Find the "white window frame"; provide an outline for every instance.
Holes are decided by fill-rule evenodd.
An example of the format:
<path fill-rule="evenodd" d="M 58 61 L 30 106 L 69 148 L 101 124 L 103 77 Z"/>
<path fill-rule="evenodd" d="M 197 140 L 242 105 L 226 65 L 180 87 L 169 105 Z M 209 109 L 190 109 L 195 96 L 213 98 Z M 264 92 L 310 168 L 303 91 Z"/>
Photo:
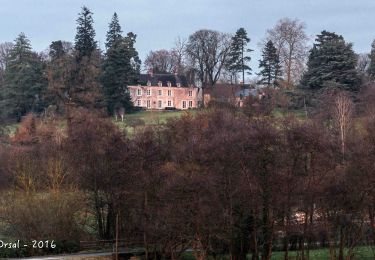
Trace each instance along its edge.
<path fill-rule="evenodd" d="M 137 102 L 137 106 L 140 107 L 142 106 L 142 100 L 138 99 Z"/>
<path fill-rule="evenodd" d="M 142 89 L 137 89 L 137 96 L 141 96 L 142 94 Z"/>
<path fill-rule="evenodd" d="M 193 102 L 194 101 L 190 100 L 188 102 L 188 107 L 191 108 L 193 107 Z"/>
<path fill-rule="evenodd" d="M 162 92 L 164 92 L 160 89 L 159 91 L 158 89 L 158 95 L 161 96 L 162 96 Z"/>
<path fill-rule="evenodd" d="M 172 107 L 172 101 L 170 100 L 167 101 L 167 106 L 170 107 Z"/>
<path fill-rule="evenodd" d="M 188 96 L 192 97 L 192 92 L 194 91 L 189 90 L 188 95 Z"/>
<path fill-rule="evenodd" d="M 187 108 L 186 103 L 186 101 L 184 99 L 182 102 L 182 107 L 183 109 Z"/>
<path fill-rule="evenodd" d="M 147 96 L 151 96 L 151 92 L 152 94 L 151 89 L 147 89 L 147 93 L 146 91 L 147 95 Z"/>
<path fill-rule="evenodd" d="M 172 90 L 168 90 L 168 96 L 172 96 Z"/>
<path fill-rule="evenodd" d="M 147 108 L 151 108 L 151 100 L 148 99 L 146 103 Z"/>
<path fill-rule="evenodd" d="M 162 108 L 162 100 L 158 100 L 158 108 Z"/>

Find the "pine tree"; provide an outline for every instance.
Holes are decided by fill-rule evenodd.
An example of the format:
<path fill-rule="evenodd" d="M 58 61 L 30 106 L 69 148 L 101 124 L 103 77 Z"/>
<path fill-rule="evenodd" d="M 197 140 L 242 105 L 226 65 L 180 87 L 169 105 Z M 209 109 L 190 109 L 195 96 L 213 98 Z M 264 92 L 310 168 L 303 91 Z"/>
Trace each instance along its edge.
<path fill-rule="evenodd" d="M 69 90 L 70 83 L 72 71 L 72 66 L 74 61 L 73 57 L 62 41 L 55 41 L 51 43 L 49 52 L 50 60 L 47 65 L 47 69 L 48 85 L 45 97 L 48 104 L 49 105 L 57 106 L 56 107 L 57 112 L 64 113 L 65 105 L 68 100 L 67 94 Z M 71 46 L 71 44 L 64 42 L 67 44 Z"/>
<path fill-rule="evenodd" d="M 240 28 L 232 38 L 232 40 L 229 54 L 229 58 L 227 66 L 230 71 L 235 74 L 242 72 L 242 78 L 243 84 L 245 81 L 245 71 L 248 71 L 248 74 L 250 74 L 251 69 L 248 64 L 251 60 L 250 56 L 245 55 L 253 50 L 246 48 L 246 47 L 250 40 L 247 36 L 247 32 L 244 28 Z"/>
<path fill-rule="evenodd" d="M 110 49 L 115 42 L 122 39 L 122 32 L 121 27 L 119 23 L 119 19 L 118 18 L 117 13 L 114 13 L 110 24 L 109 25 L 109 29 L 106 36 L 106 42 L 105 47 L 106 45 L 107 50 Z"/>
<path fill-rule="evenodd" d="M 22 32 L 15 41 L 14 47 L 11 49 L 4 75 L 4 85 L 1 89 L 0 98 L 0 110 L 3 117 L 10 118 L 15 118 L 19 121 L 23 115 L 29 112 L 40 112 L 43 106 L 42 93 L 45 89 L 46 85 L 46 79 L 44 76 L 44 64 L 37 53 L 32 51 L 30 42 Z"/>
<path fill-rule="evenodd" d="M 371 53 L 369 55 L 370 61 L 370 65 L 368 69 L 368 73 L 372 81 L 373 80 L 375 79 L 375 39 L 372 43 L 371 48 Z"/>
<path fill-rule="evenodd" d="M 63 44 L 61 40 L 57 41 L 53 41 L 50 45 L 49 55 L 51 59 L 51 60 L 55 60 L 60 58 L 64 56 L 66 53 L 66 51 L 64 49 Z"/>
<path fill-rule="evenodd" d="M 107 107 L 109 113 L 112 114 L 118 109 L 123 109 L 127 110 L 131 109 L 132 104 L 127 86 L 136 82 L 140 71 L 140 62 L 137 51 L 135 50 L 134 46 L 136 39 L 136 35 L 130 32 L 126 37 L 121 37 L 121 30 L 118 24 L 118 19 L 116 14 L 110 24 L 108 33 L 107 34 L 107 39 L 106 46 L 108 46 L 105 59 L 102 65 L 102 73 L 100 78 L 103 86 L 103 90 Z"/>
<path fill-rule="evenodd" d="M 277 50 L 274 45 L 272 41 L 268 41 L 262 52 L 262 60 L 259 60 L 260 63 L 258 67 L 262 69 L 258 75 L 262 78 L 258 81 L 258 85 L 259 84 L 267 85 L 269 87 L 273 85 L 273 86 L 277 86 L 281 76 L 281 67 L 278 55 L 277 54 Z"/>
<path fill-rule="evenodd" d="M 310 51 L 309 58 L 307 65 L 307 70 L 302 79 L 300 87 L 312 89 L 320 89 L 331 85 L 338 86 L 344 90 L 357 91 L 360 85 L 360 79 L 357 73 L 356 68 L 357 59 L 356 55 L 352 49 L 352 44 L 345 42 L 343 37 L 334 33 L 324 31 L 316 37 L 316 42 Z"/>
<path fill-rule="evenodd" d="M 75 37 L 75 49 L 77 53 L 77 60 L 81 59 L 83 57 L 90 57 L 93 52 L 97 49 L 97 43 L 94 38 L 95 38 L 95 32 L 93 27 L 93 23 L 92 12 L 84 5 L 77 21 L 77 33 Z"/>
<path fill-rule="evenodd" d="M 97 48 L 97 44 L 94 38 L 95 36 L 95 32 L 93 26 L 92 12 L 88 8 L 84 6 L 77 20 L 77 33 L 75 39 L 75 63 L 72 64 L 70 87 L 68 93 L 69 98 L 74 106 L 78 107 L 82 107 L 90 109 L 101 109 L 103 106 L 103 98 L 100 84 L 99 83 L 98 78 L 100 74 L 100 53 Z"/>

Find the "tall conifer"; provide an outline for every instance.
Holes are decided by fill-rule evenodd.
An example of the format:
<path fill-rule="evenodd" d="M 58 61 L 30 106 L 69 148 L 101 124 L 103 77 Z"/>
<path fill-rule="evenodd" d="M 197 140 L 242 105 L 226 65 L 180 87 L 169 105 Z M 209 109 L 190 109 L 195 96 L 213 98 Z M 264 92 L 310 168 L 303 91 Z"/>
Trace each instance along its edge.
<path fill-rule="evenodd" d="M 262 52 L 262 60 L 260 60 L 259 68 L 261 68 L 261 72 L 257 75 L 261 76 L 261 78 L 258 83 L 259 84 L 270 86 L 275 86 L 279 85 L 279 81 L 281 76 L 281 68 L 279 58 L 277 54 L 277 50 L 274 46 L 272 40 L 268 41 Z"/>
<path fill-rule="evenodd" d="M 129 110 L 132 106 L 128 89 L 128 85 L 136 83 L 140 70 L 140 62 L 137 51 L 134 46 L 136 39 L 136 35 L 130 32 L 125 38 L 121 34 L 121 28 L 118 19 L 117 14 L 115 13 L 109 26 L 109 29 L 107 33 L 107 43 L 106 41 L 107 51 L 102 66 L 101 82 L 103 86 L 103 91 L 109 114 L 114 114 L 118 110 Z"/>
<path fill-rule="evenodd" d="M 106 41 L 105 45 L 107 49 L 107 50 L 112 47 L 113 44 L 117 41 L 122 39 L 122 32 L 117 13 L 115 12 L 109 25 L 109 28 L 106 37 Z"/>
<path fill-rule="evenodd" d="M 229 55 L 228 68 L 233 74 L 242 73 L 242 80 L 244 84 L 245 78 L 245 73 L 247 70 L 250 75 L 251 69 L 248 64 L 251 60 L 250 56 L 245 55 L 253 50 L 247 48 L 247 44 L 251 41 L 247 36 L 247 32 L 244 28 L 240 28 L 232 38 L 232 40 Z"/>
<path fill-rule="evenodd" d="M 302 87 L 310 89 L 319 89 L 331 85 L 340 87 L 342 89 L 352 91 L 358 91 L 360 84 L 360 79 L 356 69 L 357 57 L 352 48 L 352 43 L 346 43 L 343 37 L 334 33 L 326 31 L 322 31 L 322 33 L 316 37 L 316 42 L 310 52 L 307 66 L 307 70 L 302 79 L 301 84 Z"/>
<path fill-rule="evenodd" d="M 77 33 L 75 37 L 75 49 L 77 53 L 77 58 L 79 59 L 83 57 L 90 57 L 93 52 L 97 49 L 97 43 L 95 40 L 95 31 L 93 27 L 93 23 L 92 12 L 84 5 L 80 14 L 77 20 Z"/>
<path fill-rule="evenodd" d="M 84 6 L 77 20 L 77 32 L 75 38 L 75 63 L 73 63 L 72 74 L 69 95 L 72 103 L 77 107 L 82 107 L 90 109 L 99 109 L 103 107 L 103 102 L 102 91 L 98 79 L 100 72 L 100 53 L 97 47 L 97 43 L 94 38 L 95 36 L 95 32 L 93 28 L 93 22 L 92 13 L 88 8 Z"/>
<path fill-rule="evenodd" d="M 0 90 L 0 110 L 3 117 L 21 119 L 22 116 L 29 112 L 37 112 L 41 110 L 43 106 L 42 92 L 43 92 L 46 86 L 46 79 L 44 75 L 44 64 L 38 54 L 32 51 L 29 39 L 22 32 L 16 39 L 13 47 L 10 52 L 4 77 L 4 85 Z"/>

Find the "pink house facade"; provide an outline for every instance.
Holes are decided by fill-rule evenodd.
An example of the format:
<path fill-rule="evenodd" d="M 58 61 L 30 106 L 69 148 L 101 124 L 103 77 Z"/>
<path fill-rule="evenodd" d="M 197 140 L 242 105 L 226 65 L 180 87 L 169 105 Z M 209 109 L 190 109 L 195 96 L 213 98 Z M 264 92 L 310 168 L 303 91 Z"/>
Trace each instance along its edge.
<path fill-rule="evenodd" d="M 181 110 L 191 109 L 199 107 L 200 103 L 200 88 L 191 85 L 189 86 L 183 77 L 171 74 L 142 74 L 138 85 L 128 86 L 128 89 L 134 106 L 152 110 L 178 109 Z"/>

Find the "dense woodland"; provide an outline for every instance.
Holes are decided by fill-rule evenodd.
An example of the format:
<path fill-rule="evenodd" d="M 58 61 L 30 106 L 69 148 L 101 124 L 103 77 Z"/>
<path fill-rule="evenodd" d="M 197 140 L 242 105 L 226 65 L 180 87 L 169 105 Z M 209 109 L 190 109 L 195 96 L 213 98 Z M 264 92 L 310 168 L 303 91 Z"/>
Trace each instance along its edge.
<path fill-rule="evenodd" d="M 25 34 L 20 34 L 14 42 L 1 44 L 0 97 L 1 114 L 0 157 L 0 235 L 15 239 L 54 239 L 58 245 L 55 250 L 4 251 L 0 254 L 16 256 L 77 251 L 81 240 L 111 240 L 115 238 L 117 217 L 119 237 L 127 242 L 129 247 L 136 246 L 146 249 L 145 259 L 180 259 L 185 249 L 191 249 L 196 259 L 270 259 L 273 251 L 283 251 L 284 259 L 289 259 L 290 251 L 298 251 L 298 259 L 309 259 L 311 249 L 324 247 L 329 249 L 330 259 L 354 259 L 357 247 L 375 245 L 375 88 L 372 82 L 374 76 L 375 44 L 370 55 L 357 55 L 342 36 L 326 31 L 320 32 L 309 52 L 303 23 L 297 20 L 283 19 L 265 34 L 259 74 L 254 83 L 264 87 L 264 97 L 248 97 L 242 109 L 231 104 L 213 102 L 207 107 L 161 124 L 139 127 L 132 134 L 122 130 L 108 116 L 120 110 L 132 111 L 127 85 L 135 83 L 142 65 L 135 48 L 136 35 L 131 32 L 123 36 L 116 13 L 113 17 L 108 32 L 105 52 L 100 51 L 95 40 L 92 13 L 85 6 L 78 16 L 75 43 L 52 41 L 47 55 L 34 53 Z M 181 73 L 203 88 L 220 82 L 235 83 L 246 81 L 245 74 L 251 72 L 247 33 L 242 27 L 233 35 L 207 30 L 198 30 L 186 40 L 178 39 L 175 49 L 152 51 L 143 65 L 156 73 Z M 20 121 L 16 133 L 9 135 L 7 124 Z M 282 111 L 282 116 L 277 116 L 275 111 Z"/>

